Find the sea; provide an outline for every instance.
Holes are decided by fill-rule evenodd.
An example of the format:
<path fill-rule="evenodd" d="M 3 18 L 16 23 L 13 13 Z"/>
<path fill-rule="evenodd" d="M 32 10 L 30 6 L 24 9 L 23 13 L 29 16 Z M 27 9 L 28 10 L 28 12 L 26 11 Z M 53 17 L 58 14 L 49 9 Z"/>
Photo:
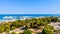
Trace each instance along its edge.
<path fill-rule="evenodd" d="M 60 16 L 60 14 L 0 14 L 0 20 L 5 20 L 16 19 L 21 19 L 22 17 L 26 17 L 31 18 L 43 16 Z"/>

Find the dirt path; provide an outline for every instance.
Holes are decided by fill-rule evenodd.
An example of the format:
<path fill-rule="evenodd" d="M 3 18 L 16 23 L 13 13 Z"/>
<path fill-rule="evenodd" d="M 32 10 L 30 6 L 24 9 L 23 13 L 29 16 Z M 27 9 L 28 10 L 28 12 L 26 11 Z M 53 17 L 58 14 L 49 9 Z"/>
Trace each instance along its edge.
<path fill-rule="evenodd" d="M 25 27 L 21 27 L 19 28 L 18 28 L 9 32 L 9 33 L 16 32 L 18 34 L 19 33 L 23 33 L 23 32 L 25 29 Z M 35 34 L 37 32 L 42 32 L 42 30 L 38 29 L 28 29 L 32 31 L 32 34 Z M 5 34 L 5 32 L 1 33 L 4 34 Z"/>
<path fill-rule="evenodd" d="M 21 27 L 19 28 L 18 28 L 9 32 L 10 33 L 14 32 L 18 33 L 22 32 L 21 33 L 25 30 L 21 29 L 25 27 Z M 5 32 L 4 32 L 1 34 L 5 34 Z"/>

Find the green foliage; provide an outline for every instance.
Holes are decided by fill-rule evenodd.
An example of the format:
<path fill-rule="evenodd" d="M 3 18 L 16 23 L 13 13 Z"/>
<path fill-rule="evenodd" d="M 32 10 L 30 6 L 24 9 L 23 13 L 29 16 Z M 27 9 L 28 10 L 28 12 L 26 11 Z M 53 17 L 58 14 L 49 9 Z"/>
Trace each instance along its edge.
<path fill-rule="evenodd" d="M 19 34 L 24 34 L 20 32 Z"/>
<path fill-rule="evenodd" d="M 32 31 L 28 30 L 26 30 L 22 33 L 27 34 L 32 34 Z"/>
<path fill-rule="evenodd" d="M 52 30 L 51 26 L 49 26 L 51 27 L 47 26 L 43 29 L 42 34 L 53 34 L 53 28 Z"/>
<path fill-rule="evenodd" d="M 12 32 L 12 34 L 17 34 L 14 32 Z"/>
<path fill-rule="evenodd" d="M 45 28 L 51 28 L 49 29 L 54 30 L 54 27 L 49 25 L 46 25 Z"/>
<path fill-rule="evenodd" d="M 6 31 L 6 34 L 9 34 L 10 30 L 8 28 Z"/>
<path fill-rule="evenodd" d="M 10 25 L 5 25 L 4 28 L 5 32 L 8 28 L 10 31 Z"/>
<path fill-rule="evenodd" d="M 52 17 L 54 16 L 50 17 L 52 22 L 58 22 L 59 21 L 58 17 Z"/>
<path fill-rule="evenodd" d="M 13 26 L 9 29 L 12 30 L 17 29 L 15 28 L 17 27 Z"/>
<path fill-rule="evenodd" d="M 2 26 L 0 26 L 0 33 L 4 32 L 4 27 Z"/>
<path fill-rule="evenodd" d="M 37 28 L 42 30 L 44 27 L 45 26 L 38 26 Z"/>
<path fill-rule="evenodd" d="M 54 30 L 54 32 L 59 32 L 59 30 Z"/>
<path fill-rule="evenodd" d="M 40 28 L 40 29 L 43 29 L 43 27 L 42 26 L 46 26 L 43 31 L 45 31 L 45 30 L 49 32 L 54 29 L 52 26 L 47 25 L 48 23 L 50 23 L 50 22 L 57 22 L 60 21 L 58 18 L 58 17 L 55 17 L 54 16 L 53 17 L 51 16 L 51 17 L 42 17 L 42 18 L 38 18 L 37 20 L 36 18 L 26 19 L 25 20 L 17 20 L 12 22 L 6 22 L 6 23 L 2 23 L 0 24 L 0 34 L 1 32 L 7 31 L 7 28 L 8 30 L 13 30 L 22 26 L 25 26 L 27 30 L 28 28 Z M 47 30 L 47 29 L 49 29 Z M 47 26 L 46 25 L 47 25 Z"/>

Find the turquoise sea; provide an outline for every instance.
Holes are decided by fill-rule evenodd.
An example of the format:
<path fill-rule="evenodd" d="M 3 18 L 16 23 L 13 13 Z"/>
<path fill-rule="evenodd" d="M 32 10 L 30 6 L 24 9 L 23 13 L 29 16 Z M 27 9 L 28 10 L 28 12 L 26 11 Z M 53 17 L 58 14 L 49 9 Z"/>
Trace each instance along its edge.
<path fill-rule="evenodd" d="M 5 16 L 11 16 L 15 18 L 20 19 L 16 17 L 20 17 L 20 16 L 27 16 L 31 18 L 31 17 L 38 17 L 38 16 L 60 16 L 60 14 L 0 14 L 0 20 L 3 20 L 4 18 L 3 17 L 5 17 Z M 30 17 L 30 16 L 32 16 Z M 14 16 L 15 16 L 15 17 Z"/>

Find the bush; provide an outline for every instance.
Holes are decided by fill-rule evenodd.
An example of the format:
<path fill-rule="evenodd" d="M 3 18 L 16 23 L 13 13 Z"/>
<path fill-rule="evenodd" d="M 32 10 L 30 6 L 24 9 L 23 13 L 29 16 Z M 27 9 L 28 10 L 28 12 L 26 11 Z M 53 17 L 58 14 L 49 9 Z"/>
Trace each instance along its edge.
<path fill-rule="evenodd" d="M 0 33 L 4 32 L 4 27 L 0 27 Z"/>
<path fill-rule="evenodd" d="M 17 34 L 14 32 L 12 32 L 12 34 Z"/>
<path fill-rule="evenodd" d="M 10 31 L 11 30 L 7 29 L 5 33 L 6 34 L 11 34 L 9 33 Z"/>
<path fill-rule="evenodd" d="M 22 33 L 27 34 L 32 34 L 32 31 L 28 30 L 26 30 Z"/>
<path fill-rule="evenodd" d="M 42 30 L 43 28 L 43 26 L 38 26 L 37 28 Z"/>
<path fill-rule="evenodd" d="M 47 26 L 43 29 L 42 34 L 53 34 L 53 29 L 51 27 Z"/>
<path fill-rule="evenodd" d="M 22 34 L 24 33 L 20 33 L 18 34 Z"/>
<path fill-rule="evenodd" d="M 11 30 L 12 30 L 16 29 L 16 27 L 12 26 Z"/>

